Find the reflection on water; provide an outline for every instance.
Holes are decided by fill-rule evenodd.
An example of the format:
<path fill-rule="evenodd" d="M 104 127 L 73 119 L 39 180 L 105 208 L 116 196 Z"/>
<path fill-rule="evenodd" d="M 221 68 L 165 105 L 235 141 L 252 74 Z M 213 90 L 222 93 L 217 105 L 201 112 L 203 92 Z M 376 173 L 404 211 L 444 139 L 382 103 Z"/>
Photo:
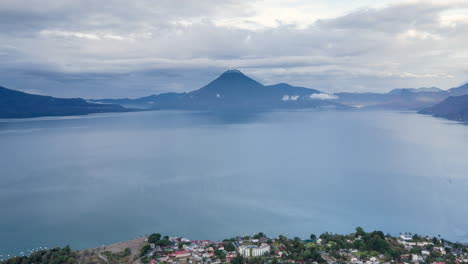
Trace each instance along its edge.
<path fill-rule="evenodd" d="M 349 232 L 359 225 L 369 229 L 380 229 L 392 233 L 407 232 L 442 235 L 450 239 L 459 240 L 467 238 L 468 198 L 466 191 L 468 184 L 468 128 L 457 123 L 410 113 L 384 112 L 331 112 L 297 111 L 261 113 L 233 112 L 218 113 L 170 111 L 83 116 L 82 117 L 0 121 L 0 206 L 2 214 L 0 221 L 0 254 L 12 254 L 40 246 L 70 245 L 74 248 L 91 247 L 127 239 L 152 232 L 196 238 L 219 239 L 230 236 L 261 231 L 271 235 L 286 233 L 302 237 L 326 231 Z"/>

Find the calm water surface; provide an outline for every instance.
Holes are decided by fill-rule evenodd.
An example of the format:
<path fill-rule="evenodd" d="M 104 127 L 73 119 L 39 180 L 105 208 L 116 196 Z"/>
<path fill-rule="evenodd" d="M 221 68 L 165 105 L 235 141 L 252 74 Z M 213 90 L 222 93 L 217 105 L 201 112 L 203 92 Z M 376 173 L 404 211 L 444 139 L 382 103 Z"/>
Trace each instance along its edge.
<path fill-rule="evenodd" d="M 306 237 L 311 233 L 332 232 L 351 232 L 358 224 L 368 230 L 379 229 L 395 234 L 401 232 L 440 235 L 453 240 L 467 240 L 468 233 L 468 126 L 413 113 L 383 112 L 327 112 L 297 111 L 253 114 L 219 114 L 184 112 L 149 112 L 78 117 L 0 121 L 0 255 L 14 254 L 41 246 L 70 245 L 74 248 L 92 247 L 128 239 L 152 232 L 189 237 L 193 239 L 217 239 L 261 231 L 270 235 L 285 234 Z"/>

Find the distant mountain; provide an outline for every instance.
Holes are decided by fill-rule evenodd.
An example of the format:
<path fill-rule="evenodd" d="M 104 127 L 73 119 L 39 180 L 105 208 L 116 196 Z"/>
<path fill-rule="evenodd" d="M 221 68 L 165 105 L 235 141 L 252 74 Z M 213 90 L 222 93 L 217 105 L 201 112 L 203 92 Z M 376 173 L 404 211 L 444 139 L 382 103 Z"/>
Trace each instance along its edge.
<path fill-rule="evenodd" d="M 426 114 L 451 120 L 459 121 L 468 122 L 468 82 L 467 84 L 447 90 L 449 97 L 442 101 L 430 107 L 425 108 L 418 112 L 421 114 Z"/>
<path fill-rule="evenodd" d="M 93 113 L 130 111 L 124 107 L 152 110 L 167 109 L 194 110 L 224 110 L 228 109 L 243 110 L 295 109 L 307 108 L 324 109 L 344 109 L 356 107 L 405 110 L 417 110 L 426 109 L 420 112 L 428 112 L 431 107 L 443 101 L 449 97 L 468 94 L 468 84 L 447 90 L 442 90 L 436 87 L 422 88 L 409 88 L 395 89 L 387 93 L 344 93 L 328 94 L 314 89 L 293 86 L 285 83 L 266 86 L 256 81 L 237 70 L 228 70 L 207 85 L 197 90 L 185 93 L 165 93 L 133 99 L 103 99 L 86 101 L 82 99 L 64 99 L 28 94 L 0 87 L 0 117 L 29 117 L 42 116 L 77 115 Z M 447 103 L 456 103 L 450 99 Z"/>
<path fill-rule="evenodd" d="M 80 98 L 64 99 L 47 96 L 35 95 L 0 87 L 0 118 L 23 118 L 47 116 L 83 115 L 92 113 L 115 112 L 129 111 L 120 105 L 106 104 L 90 103 Z"/>
<path fill-rule="evenodd" d="M 188 93 L 167 93 L 134 99 L 107 99 L 97 100 L 95 102 L 119 104 L 128 107 L 135 107 L 149 109 L 209 109 L 232 108 L 339 108 L 353 107 L 377 109 L 412 110 L 419 110 L 427 108 L 441 102 L 450 96 L 468 94 L 468 84 L 447 90 L 443 90 L 435 87 L 411 88 L 404 88 L 394 89 L 387 93 L 354 93 L 346 92 L 331 94 L 322 93 L 318 90 L 301 87 L 297 87 L 284 83 L 266 86 L 246 76 L 238 70 L 229 70 L 204 87 Z"/>
<path fill-rule="evenodd" d="M 328 100 L 329 96 L 317 90 L 301 87 L 297 87 L 283 83 L 274 85 L 266 86 L 248 77 L 238 70 L 228 70 L 219 76 L 219 77 L 200 89 L 185 93 L 166 93 L 135 99 L 112 99 L 96 100 L 96 102 L 111 103 L 121 104 L 125 106 L 135 106 L 152 109 L 182 109 L 203 110 L 226 109 L 273 109 L 296 108 L 349 108 L 339 103 Z M 324 96 L 316 96 L 320 94 Z"/>
<path fill-rule="evenodd" d="M 441 89 L 436 87 L 424 87 L 420 88 L 403 88 L 395 89 L 391 90 L 388 94 L 395 94 L 412 93 L 419 93 L 423 92 L 430 93 L 444 92 L 445 91 Z"/>
<path fill-rule="evenodd" d="M 90 102 L 102 103 L 107 104 L 115 104 L 130 108 L 149 109 L 153 107 L 157 97 L 164 95 L 169 97 L 174 94 L 174 95 L 177 93 L 166 93 L 164 94 L 156 95 L 152 95 L 135 99 L 124 98 L 120 99 L 91 99 Z"/>
<path fill-rule="evenodd" d="M 457 96 L 464 95 L 468 94 L 468 83 L 467 83 L 463 85 L 455 88 L 452 88 L 448 90 L 451 96 Z"/>
<path fill-rule="evenodd" d="M 450 95 L 450 93 L 435 87 L 429 88 L 413 88 L 395 89 L 387 93 L 336 93 L 337 98 L 336 101 L 343 104 L 358 107 L 389 109 L 421 110 L 420 109 L 431 106 L 442 101 Z"/>
<path fill-rule="evenodd" d="M 468 122 L 468 95 L 462 95 L 460 96 L 453 96 L 449 97 L 440 103 L 428 108 L 422 110 L 418 113 L 431 115 L 435 117 L 439 117 L 444 118 L 451 120 L 459 121 Z"/>

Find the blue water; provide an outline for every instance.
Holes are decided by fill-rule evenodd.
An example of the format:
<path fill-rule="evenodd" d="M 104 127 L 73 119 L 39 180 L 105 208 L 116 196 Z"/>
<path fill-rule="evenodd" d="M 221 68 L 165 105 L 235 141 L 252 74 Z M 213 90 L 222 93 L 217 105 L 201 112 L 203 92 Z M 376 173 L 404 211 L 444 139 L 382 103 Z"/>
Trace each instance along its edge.
<path fill-rule="evenodd" d="M 128 239 L 153 232 L 199 239 L 217 239 L 261 231 L 273 236 L 279 233 L 303 237 L 328 231 L 340 233 L 352 232 L 356 226 L 362 226 L 367 230 L 377 229 L 394 234 L 401 232 L 440 235 L 452 240 L 467 240 L 468 233 L 468 126 L 413 113 L 387 112 L 335 112 L 293 111 L 289 112 L 220 114 L 196 112 L 162 112 L 155 112 L 97 115 L 82 117 L 0 121 L 0 255 L 15 254 L 34 248 L 69 245 L 76 249 L 92 247 Z"/>

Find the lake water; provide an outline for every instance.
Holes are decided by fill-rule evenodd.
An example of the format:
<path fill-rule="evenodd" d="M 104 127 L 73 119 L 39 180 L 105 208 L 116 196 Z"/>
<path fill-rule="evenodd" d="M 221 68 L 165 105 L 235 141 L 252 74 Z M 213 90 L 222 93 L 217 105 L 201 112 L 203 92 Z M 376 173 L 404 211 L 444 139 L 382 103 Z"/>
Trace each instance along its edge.
<path fill-rule="evenodd" d="M 340 233 L 352 232 L 356 226 L 362 226 L 367 230 L 379 229 L 396 235 L 400 232 L 441 235 L 452 240 L 466 241 L 468 234 L 468 126 L 413 113 L 385 112 L 322 112 L 306 111 L 224 114 L 161 111 L 77 117 L 0 121 L 0 255 L 14 254 L 41 246 L 71 245 L 75 250 L 133 238 L 153 232 L 196 239 L 217 239 L 261 231 L 273 236 L 279 233 L 303 237 L 328 231 Z"/>

